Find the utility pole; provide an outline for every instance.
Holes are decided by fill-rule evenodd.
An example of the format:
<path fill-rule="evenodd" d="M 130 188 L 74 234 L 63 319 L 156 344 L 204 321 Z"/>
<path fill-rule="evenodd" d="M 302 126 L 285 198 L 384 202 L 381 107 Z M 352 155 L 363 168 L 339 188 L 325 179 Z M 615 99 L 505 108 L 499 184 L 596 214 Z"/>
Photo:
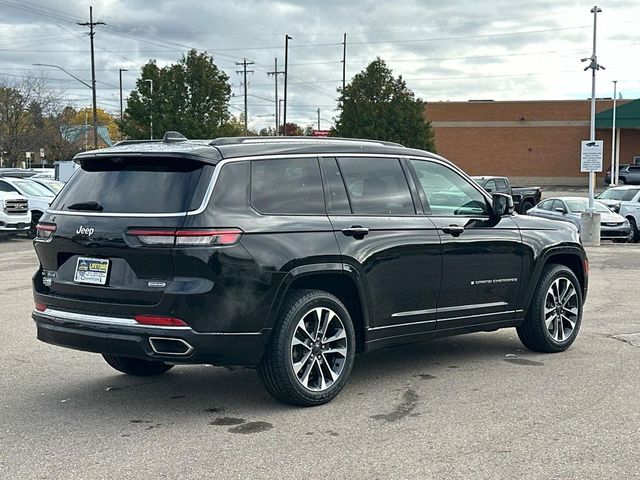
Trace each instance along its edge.
<path fill-rule="evenodd" d="M 91 50 L 91 60 L 92 82 L 93 115 L 93 124 L 94 146 L 97 150 L 98 147 L 97 118 L 96 85 L 94 51 L 94 36 L 95 34 L 94 27 L 98 25 L 105 25 L 105 23 L 100 21 L 96 22 L 93 22 L 92 10 L 92 6 L 90 6 L 90 18 L 89 22 L 77 23 L 81 26 L 89 26 L 89 31 Z"/>
<path fill-rule="evenodd" d="M 119 71 L 119 82 L 120 102 L 120 120 L 122 123 L 123 117 L 123 103 L 122 84 L 122 72 L 125 72 L 129 70 L 120 68 Z"/>
<path fill-rule="evenodd" d="M 280 119 L 282 116 L 282 107 L 283 99 L 279 99 L 278 102 L 278 118 Z M 283 134 L 281 135 L 284 135 L 284 130 L 283 128 Z M 278 134 L 279 136 L 279 131 Z"/>
<path fill-rule="evenodd" d="M 342 67 L 342 94 L 344 95 L 345 86 L 346 82 L 346 43 L 347 35 L 348 34 L 344 33 L 343 42 L 343 58 L 341 63 L 343 64 Z"/>
<path fill-rule="evenodd" d="M 321 129 L 320 122 L 320 108 L 318 108 L 317 111 L 317 127 L 319 131 Z"/>
<path fill-rule="evenodd" d="M 611 159 L 610 182 L 610 188 L 617 184 L 616 171 L 616 160 L 615 156 L 616 146 L 616 111 L 617 97 L 616 99 L 617 91 L 617 80 L 613 80 L 614 88 L 613 99 L 612 122 Z"/>
<path fill-rule="evenodd" d="M 279 135 L 279 112 L 278 89 L 278 75 L 286 73 L 283 71 L 278 71 L 278 60 L 276 56 L 274 63 L 274 71 L 267 72 L 268 76 L 273 75 L 275 80 L 275 127 L 276 127 L 275 131 L 275 135 Z"/>
<path fill-rule="evenodd" d="M 248 133 L 248 115 L 247 92 L 247 73 L 253 73 L 253 70 L 247 71 L 247 66 L 255 64 L 252 62 L 247 62 L 245 57 L 242 62 L 236 62 L 236 65 L 240 65 L 243 66 L 243 70 L 236 71 L 236 73 L 243 73 L 244 77 L 244 135 L 246 136 Z"/>
<path fill-rule="evenodd" d="M 587 211 L 582 213 L 580 224 L 581 237 L 584 245 L 600 246 L 600 234 L 601 218 L 600 214 L 594 211 L 594 202 L 595 172 L 589 171 L 589 198 Z M 595 100 L 596 90 L 596 71 L 605 68 L 597 62 L 596 47 L 597 14 L 602 11 L 599 7 L 595 6 L 589 11 L 593 14 L 594 21 L 593 24 L 593 40 L 592 53 L 591 57 L 582 59 L 583 62 L 590 61 L 588 66 L 584 70 L 592 69 L 591 115 L 590 124 L 590 143 L 595 143 L 595 114 L 596 104 Z"/>
<path fill-rule="evenodd" d="M 284 93 L 283 116 L 283 128 L 284 130 L 283 135 L 287 135 L 286 127 L 287 123 L 286 119 L 287 115 L 287 91 L 288 69 L 288 46 L 289 40 L 293 38 L 287 34 L 285 37 L 285 59 L 284 82 Z"/>

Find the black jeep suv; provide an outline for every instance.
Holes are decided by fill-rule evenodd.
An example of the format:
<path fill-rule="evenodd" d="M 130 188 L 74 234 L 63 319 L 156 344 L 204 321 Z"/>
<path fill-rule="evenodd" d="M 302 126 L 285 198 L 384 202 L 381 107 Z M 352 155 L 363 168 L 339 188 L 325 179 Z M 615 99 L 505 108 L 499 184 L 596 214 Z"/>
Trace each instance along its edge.
<path fill-rule="evenodd" d="M 515 327 L 524 345 L 538 352 L 558 352 L 570 347 L 578 334 L 587 287 L 588 263 L 574 227 L 542 219 L 514 216 L 511 198 L 501 194 L 489 195 L 456 166 L 437 155 L 384 142 L 335 139 L 233 138 L 196 142 L 168 134 L 162 142 L 129 142 L 76 156 L 80 168 L 40 220 L 34 245 L 41 265 L 33 280 L 35 307 L 33 314 L 40 341 L 101 354 L 113 368 L 130 375 L 153 375 L 165 372 L 175 364 L 255 365 L 266 388 L 277 399 L 299 405 L 318 405 L 333 399 L 346 384 L 357 352 L 455 334 Z"/>

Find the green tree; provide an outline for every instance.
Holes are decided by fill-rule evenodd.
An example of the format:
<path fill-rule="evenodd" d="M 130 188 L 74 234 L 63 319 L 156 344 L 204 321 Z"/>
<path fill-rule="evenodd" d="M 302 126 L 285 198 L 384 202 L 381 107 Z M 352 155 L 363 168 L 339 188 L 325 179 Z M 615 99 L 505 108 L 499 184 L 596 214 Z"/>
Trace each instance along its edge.
<path fill-rule="evenodd" d="M 205 52 L 199 54 L 196 50 L 191 50 L 176 63 L 160 68 L 153 59 L 143 66 L 135 88 L 129 96 L 123 120 L 120 125 L 122 133 L 132 139 L 149 138 L 151 118 L 153 115 L 154 133 L 155 138 L 161 137 L 168 130 L 179 131 L 188 138 L 211 138 L 223 135 L 227 131 L 235 129 L 226 127 L 231 119 L 228 108 L 231 89 L 228 80 L 228 76 L 215 65 L 213 58 Z M 151 92 L 151 84 L 146 80 L 152 80 L 153 96 Z"/>
<path fill-rule="evenodd" d="M 408 89 L 402 77 L 395 78 L 382 59 L 378 58 L 356 75 L 340 94 L 339 103 L 339 114 L 332 132 L 333 136 L 374 139 L 397 142 L 409 147 L 427 150 L 435 152 L 435 142 L 431 125 L 424 117 L 424 102 Z"/>

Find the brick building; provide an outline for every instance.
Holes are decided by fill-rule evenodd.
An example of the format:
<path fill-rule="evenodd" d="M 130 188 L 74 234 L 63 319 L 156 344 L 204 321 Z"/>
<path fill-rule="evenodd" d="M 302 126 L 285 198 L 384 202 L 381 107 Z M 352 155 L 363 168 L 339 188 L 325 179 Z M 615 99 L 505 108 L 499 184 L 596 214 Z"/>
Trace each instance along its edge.
<path fill-rule="evenodd" d="M 590 105 L 589 100 L 563 100 L 559 101 L 483 101 L 426 103 L 425 116 L 433 125 L 438 153 L 453 161 L 471 175 L 497 175 L 510 177 L 515 184 L 570 185 L 587 185 L 588 175 L 580 172 L 580 141 L 589 139 Z M 640 101 L 620 100 L 616 116 L 617 121 L 623 116 L 627 117 L 620 130 L 620 149 L 619 156 L 621 164 L 632 163 L 635 156 L 640 156 Z M 596 101 L 597 123 L 596 138 L 604 141 L 604 171 L 611 165 L 611 111 L 613 101 L 608 99 Z M 598 175 L 598 181 L 602 183 L 603 173 Z"/>

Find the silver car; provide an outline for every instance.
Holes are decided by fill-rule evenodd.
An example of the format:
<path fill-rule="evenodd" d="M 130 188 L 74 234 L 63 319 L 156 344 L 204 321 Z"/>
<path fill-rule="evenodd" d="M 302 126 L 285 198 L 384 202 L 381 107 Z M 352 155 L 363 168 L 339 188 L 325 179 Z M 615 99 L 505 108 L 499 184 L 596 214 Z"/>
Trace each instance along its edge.
<path fill-rule="evenodd" d="M 640 224 L 640 186 L 633 186 L 629 185 L 609 188 L 596 197 L 600 201 L 627 219 L 630 223 L 632 231 L 631 241 L 636 242 L 640 241 L 640 234 L 638 227 Z"/>
<path fill-rule="evenodd" d="M 580 230 L 580 225 L 581 213 L 587 209 L 588 205 L 588 199 L 579 197 L 556 197 L 544 200 L 527 212 L 527 215 L 537 216 L 570 223 L 574 225 Z M 632 230 L 629 221 L 622 216 L 612 211 L 604 204 L 599 201 L 594 201 L 594 211 L 601 213 L 601 240 L 612 240 L 616 242 L 626 242 L 630 239 Z"/>

